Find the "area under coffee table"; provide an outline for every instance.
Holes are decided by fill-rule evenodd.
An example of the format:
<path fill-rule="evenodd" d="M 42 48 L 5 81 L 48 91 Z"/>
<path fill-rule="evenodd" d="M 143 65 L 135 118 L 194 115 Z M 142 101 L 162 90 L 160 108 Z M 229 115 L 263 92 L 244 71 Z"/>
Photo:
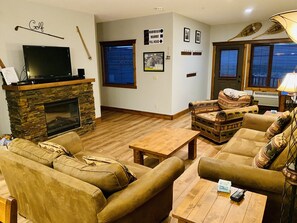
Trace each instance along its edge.
<path fill-rule="evenodd" d="M 134 163 L 144 164 L 144 160 L 143 156 L 145 155 L 152 156 L 158 158 L 160 162 L 169 157 L 175 152 L 183 147 L 188 144 L 188 159 L 195 159 L 197 154 L 197 138 L 200 132 L 187 129 L 177 128 L 165 128 L 155 131 L 136 140 L 129 145 L 129 148 L 133 149 L 134 153 Z"/>

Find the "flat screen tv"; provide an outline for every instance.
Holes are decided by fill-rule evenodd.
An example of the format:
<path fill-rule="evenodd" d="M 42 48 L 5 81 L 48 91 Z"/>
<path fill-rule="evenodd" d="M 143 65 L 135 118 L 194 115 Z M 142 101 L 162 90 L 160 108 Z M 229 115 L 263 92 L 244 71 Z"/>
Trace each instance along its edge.
<path fill-rule="evenodd" d="M 70 51 L 69 47 L 45 46 L 23 45 L 23 49 L 26 71 L 28 81 L 45 82 L 64 80 L 70 79 L 72 76 L 72 72 L 70 55 Z"/>

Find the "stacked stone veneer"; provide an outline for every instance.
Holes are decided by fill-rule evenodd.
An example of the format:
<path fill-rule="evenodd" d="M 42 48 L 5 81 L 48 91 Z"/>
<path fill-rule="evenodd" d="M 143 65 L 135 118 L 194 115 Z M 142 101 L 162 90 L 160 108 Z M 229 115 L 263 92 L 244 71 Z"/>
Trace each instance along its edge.
<path fill-rule="evenodd" d="M 83 134 L 94 129 L 95 125 L 95 113 L 93 92 L 92 87 L 92 83 L 83 83 L 74 85 L 60 86 L 29 90 L 6 90 L 6 97 L 8 104 L 9 115 L 10 119 L 11 131 L 14 137 L 18 137 L 28 139 L 37 142 L 48 139 L 46 121 L 45 109 L 44 104 L 64 100 L 78 98 L 78 102 L 80 113 L 80 117 L 81 127 L 72 130 L 79 134 Z"/>

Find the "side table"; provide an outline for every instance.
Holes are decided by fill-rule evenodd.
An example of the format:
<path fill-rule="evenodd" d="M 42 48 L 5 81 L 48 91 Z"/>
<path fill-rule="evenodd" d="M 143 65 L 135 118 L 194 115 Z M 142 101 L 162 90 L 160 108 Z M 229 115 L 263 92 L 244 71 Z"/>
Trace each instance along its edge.
<path fill-rule="evenodd" d="M 179 206 L 173 211 L 172 216 L 178 219 L 178 223 L 201 223 L 199 222 L 208 223 L 218 222 L 225 223 L 261 223 L 264 213 L 267 197 L 257 193 L 246 191 L 244 199 L 239 203 L 230 200 L 230 196 L 237 188 L 232 187 L 230 194 L 217 191 L 217 183 L 203 179 L 200 179 L 199 181 L 185 197 Z"/>

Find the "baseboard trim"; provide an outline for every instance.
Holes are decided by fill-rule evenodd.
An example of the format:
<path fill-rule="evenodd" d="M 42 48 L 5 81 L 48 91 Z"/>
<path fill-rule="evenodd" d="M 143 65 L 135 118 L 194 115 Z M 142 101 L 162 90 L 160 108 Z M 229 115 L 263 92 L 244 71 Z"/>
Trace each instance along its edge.
<path fill-rule="evenodd" d="M 113 111 L 126 113 L 140 115 L 157 118 L 168 120 L 172 120 L 177 118 L 189 112 L 189 109 L 186 109 L 173 115 L 168 115 L 156 113 L 140 111 L 128 109 L 118 108 L 106 106 L 101 106 L 101 109 L 104 110 L 108 110 Z"/>
<path fill-rule="evenodd" d="M 101 123 L 101 117 L 97 117 L 99 118 L 95 118 L 95 124 L 97 125 Z"/>

